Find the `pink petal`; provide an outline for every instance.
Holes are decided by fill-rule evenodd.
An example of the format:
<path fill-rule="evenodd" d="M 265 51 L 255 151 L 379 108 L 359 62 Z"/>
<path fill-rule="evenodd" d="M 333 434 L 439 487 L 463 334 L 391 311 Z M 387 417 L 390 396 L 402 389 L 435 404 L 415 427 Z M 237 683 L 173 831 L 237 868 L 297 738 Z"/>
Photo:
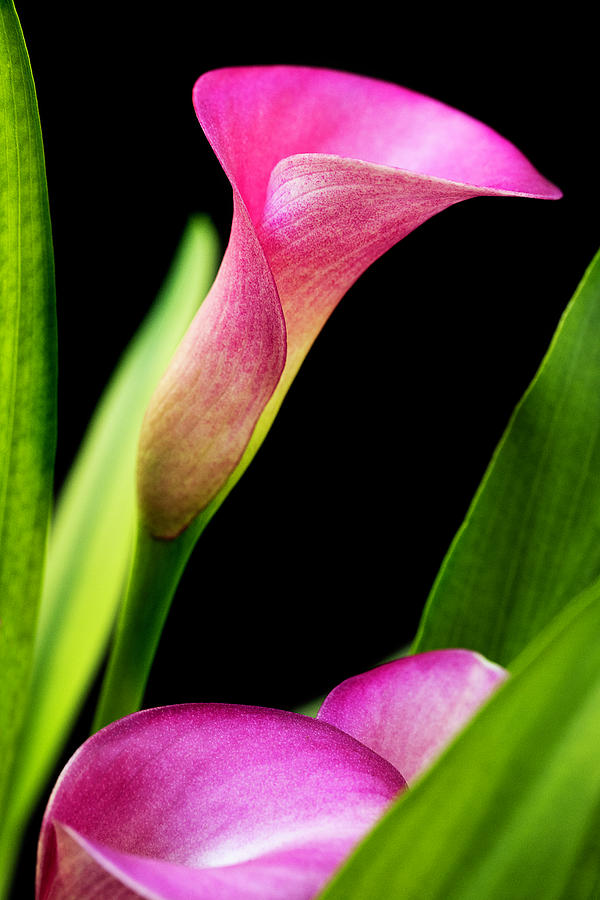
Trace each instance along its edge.
<path fill-rule="evenodd" d="M 89 739 L 69 762 L 56 785 L 43 820 L 38 856 L 37 899 L 43 900 L 92 895 L 99 898 L 139 896 L 175 900 L 202 898 L 311 898 L 406 783 L 392 766 L 355 740 L 323 722 L 275 710 L 214 704 L 192 704 L 142 711 L 110 725 Z"/>
<path fill-rule="evenodd" d="M 261 246 L 241 200 L 234 191 L 234 216 L 230 242 L 215 283 L 190 326 L 146 413 L 139 449 L 138 464 L 138 490 L 152 534 L 163 537 L 175 537 L 217 493 L 229 473 L 235 468 L 259 417 L 282 373 L 286 356 L 286 328 L 276 288 Z"/>
<path fill-rule="evenodd" d="M 150 406 L 141 439 L 139 489 L 142 512 L 153 535 L 172 538 L 216 495 L 236 466 L 270 397 L 276 409 L 321 326 L 349 287 L 375 259 L 432 215 L 466 198 L 496 194 L 557 199 L 561 192 L 541 176 L 514 146 L 481 123 L 428 97 L 373 79 L 328 70 L 280 66 L 223 69 L 205 74 L 197 83 L 193 95 L 198 118 L 231 183 L 234 195 L 233 233 L 215 286 L 200 310 Z"/>
<path fill-rule="evenodd" d="M 336 726 L 361 741 L 401 771 L 409 784 L 434 760 L 507 675 L 505 670 L 476 653 L 464 650 L 440 650 L 403 658 L 350 678 L 335 688 L 325 700 L 318 714 L 318 719 Z"/>

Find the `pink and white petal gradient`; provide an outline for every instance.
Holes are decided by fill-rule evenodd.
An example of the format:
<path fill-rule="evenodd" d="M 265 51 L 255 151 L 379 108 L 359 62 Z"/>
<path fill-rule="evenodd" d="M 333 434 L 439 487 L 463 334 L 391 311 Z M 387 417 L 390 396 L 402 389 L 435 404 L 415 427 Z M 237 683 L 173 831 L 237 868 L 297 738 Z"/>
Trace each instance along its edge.
<path fill-rule="evenodd" d="M 191 704 L 142 711 L 113 723 L 90 738 L 68 763 L 53 792 L 43 820 L 38 857 L 37 900 L 63 900 L 74 897 L 117 898 L 135 896 L 165 900 L 304 898 L 313 896 L 406 783 L 395 767 L 349 736 L 328 724 L 295 714 L 259 708 L 213 704 Z"/>
<path fill-rule="evenodd" d="M 237 465 L 270 398 L 276 409 L 306 354 L 333 309 L 360 274 L 384 252 L 433 215 L 462 200 L 478 196 L 512 196 L 557 199 L 562 193 L 540 175 L 515 147 L 485 125 L 433 99 L 395 85 L 352 74 L 304 67 L 231 67 L 202 75 L 194 88 L 194 105 L 201 125 L 232 186 L 234 205 L 231 236 L 219 274 L 151 401 L 141 436 L 138 481 L 141 513 L 150 533 L 158 537 L 175 537 L 215 497 Z"/>
<path fill-rule="evenodd" d="M 474 652 L 458 649 L 433 651 L 396 660 L 342 682 L 327 696 L 318 714 L 318 719 L 329 723 L 350 734 L 393 764 L 403 775 L 409 785 L 427 768 L 507 676 L 507 671 Z"/>
<path fill-rule="evenodd" d="M 396 661 L 342 683 L 326 700 L 317 720 L 278 710 L 221 704 L 190 704 L 146 710 L 112 723 L 89 739 L 70 760 L 54 788 L 43 819 L 38 852 L 36 900 L 69 900 L 74 897 L 117 900 L 139 897 L 156 900 L 309 900 L 316 895 L 357 843 L 407 785 L 397 766 L 405 767 L 411 779 L 444 747 L 507 675 L 504 670 L 465 650 L 436 651 Z"/>

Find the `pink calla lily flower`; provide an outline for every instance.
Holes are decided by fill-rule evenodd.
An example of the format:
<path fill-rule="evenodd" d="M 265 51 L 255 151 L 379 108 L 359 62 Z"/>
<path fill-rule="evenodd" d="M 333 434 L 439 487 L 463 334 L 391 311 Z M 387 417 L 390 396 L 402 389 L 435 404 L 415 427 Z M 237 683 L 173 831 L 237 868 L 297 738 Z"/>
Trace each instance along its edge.
<path fill-rule="evenodd" d="M 195 85 L 194 102 L 199 121 L 233 188 L 234 211 L 230 241 L 216 280 L 149 405 L 140 441 L 138 485 L 141 514 L 151 535 L 174 538 L 217 496 L 240 462 L 254 433 L 266 432 L 298 368 L 330 313 L 360 274 L 383 253 L 433 215 L 462 200 L 478 196 L 514 196 L 555 199 L 562 193 L 540 175 L 515 147 L 485 125 L 441 103 L 401 87 L 360 76 L 320 69 L 279 66 L 222 69 L 205 74 Z"/>
<path fill-rule="evenodd" d="M 224 704 L 189 704 L 146 710 L 121 719 L 92 736 L 74 755 L 59 778 L 46 809 L 39 842 L 36 900 L 66 900 L 74 897 L 113 900 L 141 897 L 151 900 L 297 900 L 314 897 L 352 849 L 406 785 L 403 770 L 415 778 L 506 677 L 506 672 L 477 654 L 461 650 L 436 651 L 395 661 L 340 684 L 326 699 L 316 720 L 290 712 Z"/>

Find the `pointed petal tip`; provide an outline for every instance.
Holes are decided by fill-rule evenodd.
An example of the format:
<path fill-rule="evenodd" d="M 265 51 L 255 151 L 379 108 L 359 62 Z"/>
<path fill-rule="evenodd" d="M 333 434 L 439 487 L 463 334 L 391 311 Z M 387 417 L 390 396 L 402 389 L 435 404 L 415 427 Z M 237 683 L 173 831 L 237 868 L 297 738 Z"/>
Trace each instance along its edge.
<path fill-rule="evenodd" d="M 327 69 L 295 66 L 257 66 L 216 69 L 202 75 L 194 87 L 194 103 L 200 123 L 231 184 L 234 196 L 233 230 L 220 272 L 150 402 L 140 437 L 138 492 L 142 516 L 153 536 L 166 539 L 176 536 L 227 487 L 270 401 L 275 409 L 328 316 L 350 286 L 380 255 L 433 215 L 462 200 L 481 195 L 558 199 L 560 191 L 541 176 L 515 146 L 479 121 L 428 96 L 375 78 Z M 279 166 L 280 181 L 277 192 L 271 180 Z M 311 162 L 297 172 L 292 161 Z"/>
<path fill-rule="evenodd" d="M 201 126 L 231 181 L 237 183 L 251 212 L 259 208 L 272 167 L 284 158 L 301 153 L 327 153 L 348 159 L 363 160 L 498 193 L 537 199 L 560 199 L 563 192 L 536 170 L 516 146 L 480 120 L 426 94 L 369 76 L 321 67 L 289 65 L 214 68 L 200 76 L 193 87 L 193 100 Z M 258 148 L 250 147 L 245 137 L 259 129 L 262 135 Z"/>
<path fill-rule="evenodd" d="M 506 671 L 478 653 L 461 649 L 431 651 L 395 660 L 342 682 L 326 698 L 317 717 L 350 734 L 393 764 L 404 776 L 409 784 L 428 767 L 508 676 Z"/>

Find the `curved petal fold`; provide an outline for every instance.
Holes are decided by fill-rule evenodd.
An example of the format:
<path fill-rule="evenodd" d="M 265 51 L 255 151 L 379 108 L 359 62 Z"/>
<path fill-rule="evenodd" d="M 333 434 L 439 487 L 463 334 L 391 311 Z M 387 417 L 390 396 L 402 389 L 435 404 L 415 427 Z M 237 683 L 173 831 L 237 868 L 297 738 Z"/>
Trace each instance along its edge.
<path fill-rule="evenodd" d="M 285 391 L 324 322 L 349 287 L 374 260 L 429 217 L 463 199 L 484 195 L 508 195 L 555 199 L 561 192 L 542 177 L 513 145 L 478 121 L 428 97 L 391 84 L 347 73 L 290 66 L 226 68 L 201 76 L 194 89 L 194 105 L 202 127 L 232 185 L 234 200 L 232 235 L 214 289 L 200 309 L 150 405 L 140 441 L 139 502 L 149 531 L 157 537 L 174 537 L 212 500 L 235 468 L 269 399 Z"/>
<path fill-rule="evenodd" d="M 234 215 L 230 240 L 215 282 L 187 331 L 168 370 L 168 375 L 159 383 L 145 417 L 138 453 L 138 494 L 145 499 L 141 508 L 153 535 L 165 538 L 176 537 L 217 493 L 227 475 L 235 468 L 262 411 L 279 381 L 286 360 L 286 326 L 274 281 L 259 241 L 241 200 L 234 194 Z"/>
<path fill-rule="evenodd" d="M 432 651 L 396 660 L 342 682 L 325 699 L 318 714 L 318 719 L 331 724 L 352 735 L 398 768 L 409 784 L 430 764 L 507 676 L 507 671 L 474 652 L 459 649 Z"/>
<path fill-rule="evenodd" d="M 112 724 L 89 739 L 73 757 L 58 780 L 44 816 L 38 853 L 37 900 L 63 900 L 75 896 L 118 897 L 139 896 L 164 900 L 198 900 L 202 898 L 303 898 L 312 897 L 406 783 L 394 767 L 357 741 L 324 722 L 276 710 L 215 704 L 191 704 L 143 711 Z"/>

